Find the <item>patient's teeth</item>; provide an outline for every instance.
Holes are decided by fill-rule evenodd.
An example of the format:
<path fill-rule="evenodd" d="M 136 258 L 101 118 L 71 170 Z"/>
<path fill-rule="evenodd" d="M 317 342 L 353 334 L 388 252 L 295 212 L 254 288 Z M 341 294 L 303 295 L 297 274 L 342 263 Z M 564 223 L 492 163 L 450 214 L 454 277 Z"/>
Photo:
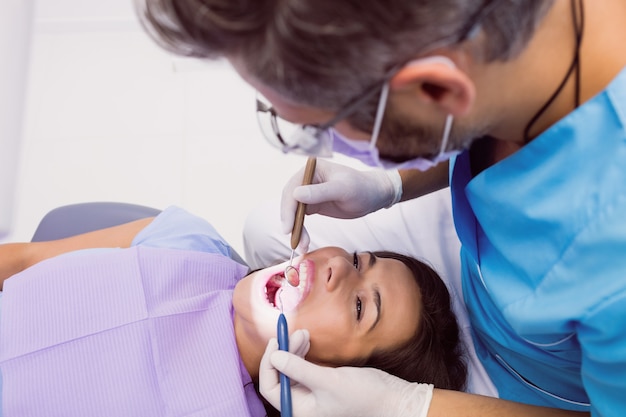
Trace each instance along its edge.
<path fill-rule="evenodd" d="M 302 292 L 306 286 L 306 283 L 308 279 L 307 273 L 308 273 L 307 267 L 305 262 L 301 262 L 299 266 L 299 283 L 298 287 Z"/>

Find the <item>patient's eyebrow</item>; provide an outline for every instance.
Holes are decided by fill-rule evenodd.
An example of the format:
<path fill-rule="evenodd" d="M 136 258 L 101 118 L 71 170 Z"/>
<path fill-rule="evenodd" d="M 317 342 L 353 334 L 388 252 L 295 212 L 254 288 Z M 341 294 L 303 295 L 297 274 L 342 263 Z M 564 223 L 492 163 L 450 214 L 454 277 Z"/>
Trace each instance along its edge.
<path fill-rule="evenodd" d="M 368 263 L 368 267 L 370 268 L 374 266 L 376 264 L 377 258 L 373 253 L 368 251 L 367 253 L 371 256 L 370 257 Z"/>
<path fill-rule="evenodd" d="M 377 286 L 374 286 L 374 302 L 376 306 L 377 314 L 374 322 L 368 331 L 371 332 L 380 320 L 381 312 L 381 297 L 380 292 Z M 370 256 L 368 263 L 368 267 L 371 268 L 376 264 L 377 258 L 372 252 L 367 252 Z"/>
<path fill-rule="evenodd" d="M 377 312 L 376 317 L 374 322 L 368 331 L 369 332 L 371 332 L 378 323 L 380 321 L 381 313 L 381 297 L 379 289 L 375 285 L 374 290 L 374 304 L 375 302 Z"/>

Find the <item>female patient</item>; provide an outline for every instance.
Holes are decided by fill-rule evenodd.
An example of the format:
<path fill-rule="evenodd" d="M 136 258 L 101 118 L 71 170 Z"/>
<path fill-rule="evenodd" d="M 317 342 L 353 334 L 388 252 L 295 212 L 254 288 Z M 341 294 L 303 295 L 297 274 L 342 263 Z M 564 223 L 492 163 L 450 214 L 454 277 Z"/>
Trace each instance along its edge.
<path fill-rule="evenodd" d="M 169 208 L 156 217 L 52 242 L 7 244 L 0 246 L 0 278 L 5 279 L 0 305 L 0 360 L 3 415 L 90 416 L 157 416 L 162 415 L 263 416 L 267 413 L 255 389 L 260 360 L 269 339 L 275 336 L 279 311 L 276 305 L 281 303 L 291 331 L 307 328 L 311 339 L 307 359 L 328 366 L 352 365 L 377 367 L 408 380 L 432 383 L 441 388 L 462 389 L 466 374 L 457 326 L 445 285 L 431 268 L 416 260 L 390 252 L 348 253 L 336 247 L 323 248 L 296 259 L 301 283 L 298 288 L 284 287 L 284 264 L 253 272 L 229 259 L 229 247 L 210 224 L 178 208 Z"/>

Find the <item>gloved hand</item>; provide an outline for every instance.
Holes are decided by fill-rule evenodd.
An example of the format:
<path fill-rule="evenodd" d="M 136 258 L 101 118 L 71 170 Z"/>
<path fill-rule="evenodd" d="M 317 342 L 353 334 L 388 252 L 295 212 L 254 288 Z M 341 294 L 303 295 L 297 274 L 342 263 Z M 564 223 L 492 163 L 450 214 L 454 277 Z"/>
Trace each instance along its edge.
<path fill-rule="evenodd" d="M 364 368 L 344 367 L 334 368 L 315 365 L 304 360 L 302 355 L 296 355 L 278 350 L 277 340 L 273 339 L 268 344 L 260 365 L 259 381 L 261 394 L 276 408 L 280 410 L 280 392 L 279 371 L 291 378 L 293 413 L 294 417 L 349 417 L 353 416 L 368 417 L 427 417 L 433 392 L 433 385 L 427 384 L 411 383 L 374 368 Z"/>
<path fill-rule="evenodd" d="M 360 217 L 383 208 L 389 207 L 398 202 L 402 194 L 402 184 L 398 170 L 377 170 L 361 171 L 342 165 L 318 158 L 314 176 L 311 185 L 301 186 L 304 173 L 304 168 L 294 175 L 283 188 L 281 207 L 281 225 L 284 233 L 290 233 L 293 227 L 298 201 L 307 204 L 306 214 L 312 214 L 316 213 L 332 217 L 348 219 Z M 307 252 L 310 240 L 308 233 L 304 227 L 298 250 L 301 254 Z"/>

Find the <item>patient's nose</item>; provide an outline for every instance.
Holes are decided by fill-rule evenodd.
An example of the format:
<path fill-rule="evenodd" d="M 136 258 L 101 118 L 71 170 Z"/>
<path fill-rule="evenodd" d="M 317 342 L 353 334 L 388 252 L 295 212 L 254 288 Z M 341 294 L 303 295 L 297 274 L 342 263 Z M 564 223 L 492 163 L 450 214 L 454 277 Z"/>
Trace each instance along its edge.
<path fill-rule="evenodd" d="M 358 273 L 350 261 L 343 257 L 338 256 L 330 259 L 328 265 L 330 270 L 330 274 L 327 278 L 326 287 L 327 291 L 335 291 L 350 284 L 358 277 Z"/>

